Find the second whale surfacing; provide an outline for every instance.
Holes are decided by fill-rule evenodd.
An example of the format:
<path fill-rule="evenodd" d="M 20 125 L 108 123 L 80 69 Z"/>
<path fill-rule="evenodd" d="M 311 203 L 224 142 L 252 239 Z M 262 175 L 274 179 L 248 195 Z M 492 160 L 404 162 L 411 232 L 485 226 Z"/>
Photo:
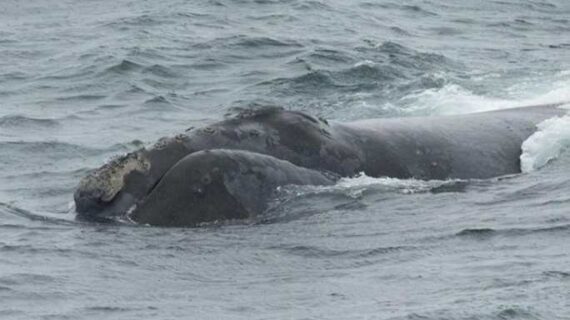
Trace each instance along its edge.
<path fill-rule="evenodd" d="M 335 177 L 327 174 L 293 165 L 289 162 L 265 155 L 238 150 L 213 149 L 192 153 L 178 162 L 169 170 L 143 202 L 130 214 L 129 218 L 140 223 L 167 226 L 193 226 L 200 223 L 225 220 L 244 219 L 255 217 L 266 209 L 267 201 L 277 187 L 289 184 L 306 185 L 329 185 L 334 183 Z"/>
<path fill-rule="evenodd" d="M 220 220 L 251 218 L 263 212 L 275 187 L 292 184 L 305 185 L 325 185 L 334 183 L 338 177 L 350 177 L 362 172 L 371 177 L 384 177 L 427 179 L 457 179 L 487 178 L 520 172 L 521 145 L 536 129 L 537 124 L 547 119 L 567 113 L 557 105 L 543 105 L 450 116 L 374 119 L 344 123 L 327 121 L 298 112 L 274 108 L 244 112 L 233 118 L 171 138 L 163 138 L 151 148 L 138 150 L 104 165 L 82 179 L 74 195 L 77 213 L 82 217 L 90 219 L 105 219 L 128 216 L 134 222 L 160 226 L 195 226 L 201 223 Z"/>

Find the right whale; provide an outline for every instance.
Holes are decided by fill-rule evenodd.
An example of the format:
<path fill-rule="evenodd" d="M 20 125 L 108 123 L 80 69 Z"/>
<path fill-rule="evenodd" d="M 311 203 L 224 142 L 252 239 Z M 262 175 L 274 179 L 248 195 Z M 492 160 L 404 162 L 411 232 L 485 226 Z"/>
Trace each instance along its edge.
<path fill-rule="evenodd" d="M 239 150 L 214 149 L 195 152 L 187 156 L 175 164 L 165 175 L 151 192 L 128 213 L 127 218 L 138 223 L 163 226 L 194 226 L 207 222 L 253 218 L 264 212 L 267 208 L 269 198 L 273 195 L 277 187 L 285 185 L 329 185 L 335 182 L 336 176 L 296 166 L 287 161 L 277 159 L 270 156 Z"/>
<path fill-rule="evenodd" d="M 218 164 L 216 171 L 245 172 L 229 165 L 228 159 L 238 159 L 241 164 L 254 164 L 263 178 L 259 180 L 269 188 L 289 184 L 331 184 L 330 175 L 318 176 L 324 172 L 346 177 L 353 176 L 362 172 L 371 177 L 384 177 L 429 179 L 468 178 L 487 178 L 520 172 L 521 145 L 536 129 L 537 124 L 549 118 L 564 115 L 566 110 L 558 108 L 561 104 L 552 104 L 459 115 L 445 116 L 372 119 L 343 123 L 323 120 L 298 112 L 274 108 L 246 112 L 232 118 L 171 138 L 162 139 L 152 148 L 139 150 L 115 160 L 92 172 L 82 179 L 74 195 L 77 211 L 80 216 L 90 218 L 103 218 L 126 215 L 130 211 L 133 221 L 159 225 L 195 225 L 202 221 L 211 221 L 213 217 L 225 217 L 218 212 L 207 218 L 192 218 L 161 220 L 159 215 L 167 215 L 169 208 L 179 207 L 190 187 L 183 188 L 179 179 L 192 180 L 202 172 L 189 170 L 187 164 L 200 159 L 187 157 L 205 150 L 215 151 L 204 157 Z M 227 208 L 221 195 L 208 198 L 217 200 L 221 208 Z M 267 193 L 262 196 L 253 195 L 251 199 L 266 200 Z M 259 163 L 270 163 L 265 173 Z M 156 190 L 169 190 L 163 193 L 158 198 Z M 261 190 L 249 184 L 243 184 L 253 190 Z M 145 209 L 145 215 L 139 210 L 153 207 L 157 210 Z M 239 175 L 232 173 L 232 179 L 239 179 Z M 250 204 L 244 207 L 264 208 Z M 248 216 L 242 212 L 238 217 Z"/>

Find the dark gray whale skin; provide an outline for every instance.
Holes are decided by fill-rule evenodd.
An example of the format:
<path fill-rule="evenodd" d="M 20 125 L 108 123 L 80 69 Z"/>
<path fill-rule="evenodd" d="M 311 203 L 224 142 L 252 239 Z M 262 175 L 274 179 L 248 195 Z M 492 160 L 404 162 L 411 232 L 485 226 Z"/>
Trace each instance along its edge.
<path fill-rule="evenodd" d="M 335 176 L 296 166 L 289 162 L 274 157 L 246 151 L 215 149 L 192 153 L 176 163 L 165 175 L 145 199 L 129 214 L 129 218 L 138 223 L 162 226 L 194 226 L 206 222 L 254 218 L 266 209 L 269 198 L 277 187 L 289 184 L 304 185 L 329 185 L 335 182 Z"/>
<path fill-rule="evenodd" d="M 326 121 L 298 112 L 272 108 L 243 113 L 231 119 L 226 120 L 170 138 L 162 139 L 150 149 L 142 149 L 110 162 L 82 179 L 74 195 L 77 210 L 79 217 L 100 218 L 119 216 L 142 206 L 150 208 L 149 200 L 155 188 L 167 183 L 165 174 L 186 156 L 203 150 L 224 149 L 224 157 L 231 157 L 231 150 L 248 150 L 252 157 L 266 155 L 289 162 L 299 169 L 306 168 L 347 177 L 363 172 L 369 176 L 424 179 L 471 178 L 487 178 L 520 172 L 521 145 L 536 129 L 536 125 L 546 119 L 567 113 L 556 105 L 543 105 L 461 115 L 446 116 L 374 119 L 344 123 Z M 153 219 L 145 220 L 142 214 L 133 214 L 133 220 L 153 224 Z M 283 184 L 290 184 L 286 180 L 278 180 Z M 311 184 L 298 180 L 296 184 Z"/>

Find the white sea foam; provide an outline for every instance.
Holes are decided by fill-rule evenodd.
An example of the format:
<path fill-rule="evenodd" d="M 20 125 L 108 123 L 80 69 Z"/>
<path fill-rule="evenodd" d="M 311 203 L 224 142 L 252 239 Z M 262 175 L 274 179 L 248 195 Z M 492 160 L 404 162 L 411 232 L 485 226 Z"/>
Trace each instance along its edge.
<path fill-rule="evenodd" d="M 412 99 L 416 101 L 412 108 L 407 109 L 413 114 L 447 115 L 452 114 L 462 114 L 495 110 L 530 105 L 551 104 L 565 102 L 570 102 L 570 72 L 561 72 L 553 81 L 544 81 L 544 85 L 537 87 L 537 80 L 524 82 L 507 89 L 508 95 L 515 98 L 501 98 L 479 95 L 457 84 L 448 84 L 441 88 L 427 90 L 407 96 L 406 99 Z"/>
<path fill-rule="evenodd" d="M 566 115 L 562 117 L 558 117 L 546 120 L 538 125 L 538 131 L 532 135 L 522 144 L 521 165 L 522 172 L 530 172 L 542 167 L 552 160 L 558 157 L 562 152 L 570 147 L 570 115 Z"/>
<path fill-rule="evenodd" d="M 364 65 L 369 66 L 375 66 L 376 64 L 376 63 L 370 60 L 363 60 L 361 61 L 360 61 L 354 64 L 354 67 L 359 67 Z"/>
<path fill-rule="evenodd" d="M 445 115 L 452 114 L 461 114 L 486 111 L 501 109 L 514 106 L 512 101 L 478 95 L 456 84 L 449 84 L 441 88 L 426 90 L 416 94 L 407 97 L 418 101 L 413 108 L 408 109 L 413 113 L 421 113 Z"/>
<path fill-rule="evenodd" d="M 442 186 L 454 184 L 462 180 L 430 180 L 402 179 L 383 177 L 376 178 L 368 176 L 361 172 L 358 176 L 349 178 L 342 178 L 336 184 L 329 186 L 288 186 L 291 188 L 280 188 L 280 191 L 291 192 L 298 196 L 305 194 L 340 193 L 350 197 L 357 198 L 361 196 L 363 192 L 371 189 L 378 190 L 385 192 L 392 192 L 406 194 L 423 193 Z"/>

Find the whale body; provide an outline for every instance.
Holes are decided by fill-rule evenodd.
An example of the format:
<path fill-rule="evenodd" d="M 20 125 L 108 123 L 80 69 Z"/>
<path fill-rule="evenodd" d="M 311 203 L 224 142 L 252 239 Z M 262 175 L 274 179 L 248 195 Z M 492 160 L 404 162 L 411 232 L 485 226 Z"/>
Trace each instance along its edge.
<path fill-rule="evenodd" d="M 383 177 L 429 179 L 482 179 L 520 172 L 521 145 L 536 129 L 537 123 L 566 113 L 556 105 L 543 105 L 461 115 L 443 116 L 372 119 L 342 123 L 324 120 L 299 112 L 273 108 L 245 112 L 226 120 L 170 138 L 163 138 L 149 149 L 143 148 L 112 161 L 95 170 L 82 179 L 74 195 L 77 213 L 80 217 L 98 219 L 127 216 L 134 222 L 164 226 L 194 226 L 207 221 L 248 218 L 264 212 L 266 202 L 276 187 L 291 184 L 308 185 L 331 184 L 339 177 L 348 177 L 363 173 L 372 177 Z"/>

